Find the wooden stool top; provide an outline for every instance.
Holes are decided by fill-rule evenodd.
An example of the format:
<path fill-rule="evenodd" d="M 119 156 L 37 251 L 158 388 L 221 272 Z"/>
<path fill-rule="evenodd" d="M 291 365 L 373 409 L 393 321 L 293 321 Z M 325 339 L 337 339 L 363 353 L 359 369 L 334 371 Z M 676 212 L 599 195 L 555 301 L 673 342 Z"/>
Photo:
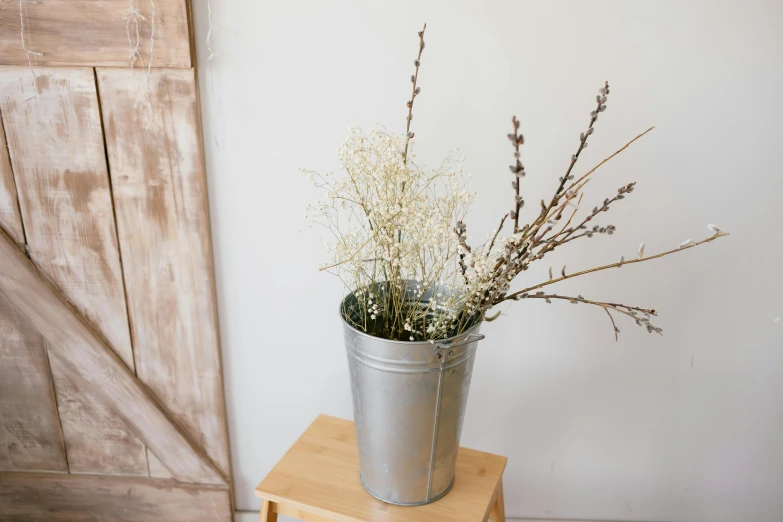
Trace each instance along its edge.
<path fill-rule="evenodd" d="M 478 522 L 487 520 L 495 503 L 497 490 L 499 505 L 502 510 L 502 493 L 501 478 L 507 461 L 506 457 L 463 448 L 459 449 L 456 467 L 456 478 L 452 490 L 442 499 L 423 506 L 405 507 L 387 504 L 376 499 L 363 488 L 359 478 L 358 452 L 353 422 L 320 414 L 315 420 L 256 488 L 254 493 L 265 500 L 265 509 L 305 520 L 332 520 L 386 522 Z M 268 507 L 266 501 L 271 502 L 272 508 Z"/>

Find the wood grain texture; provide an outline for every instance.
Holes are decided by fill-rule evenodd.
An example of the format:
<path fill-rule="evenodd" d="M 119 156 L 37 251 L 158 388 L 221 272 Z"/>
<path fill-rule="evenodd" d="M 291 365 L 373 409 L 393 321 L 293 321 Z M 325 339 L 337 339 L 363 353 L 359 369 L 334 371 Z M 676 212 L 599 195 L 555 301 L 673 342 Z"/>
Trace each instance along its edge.
<path fill-rule="evenodd" d="M 162 462 L 147 448 L 147 454 L 149 473 L 149 477 L 162 478 L 174 478 L 171 474 L 166 468 Z"/>
<path fill-rule="evenodd" d="M 29 471 L 68 472 L 60 423 L 44 338 L 4 300 L 0 298 L 0 470 Z M 16 191 L 1 118 L 0 119 L 0 226 L 24 249 L 24 237 Z"/>
<path fill-rule="evenodd" d="M 315 515 L 314 521 L 324 519 L 349 522 L 367 521 L 380 522 L 476 522 L 483 520 L 490 512 L 507 461 L 505 457 L 463 448 L 459 449 L 456 467 L 456 478 L 452 490 L 440 500 L 423 506 L 411 507 L 395 506 L 375 499 L 361 486 L 354 422 L 321 415 L 310 426 L 256 488 L 255 495 L 273 503 L 275 511 L 282 514 L 299 513 L 305 521 L 308 513 Z"/>
<path fill-rule="evenodd" d="M 260 522 L 277 522 L 278 517 L 275 508 L 274 504 L 267 500 L 263 500 L 260 513 Z"/>
<path fill-rule="evenodd" d="M 30 56 L 35 67 L 73 65 L 130 67 L 130 50 L 125 17 L 130 13 L 130 2 L 126 0 L 38 0 L 23 3 L 23 13 L 26 49 L 43 54 Z M 145 66 L 151 55 L 153 67 L 181 67 L 188 69 L 191 65 L 186 6 L 186 0 L 156 0 L 155 29 L 153 51 L 150 54 L 150 38 L 153 17 L 152 2 L 147 0 L 136 0 L 135 5 L 138 12 L 147 19 L 140 22 L 141 51 Z M 27 57 L 21 44 L 19 1 L 0 2 L 0 65 L 27 65 Z M 132 36 L 135 40 L 135 27 L 131 26 Z"/>
<path fill-rule="evenodd" d="M 3 127 L 1 117 L 0 120 L 0 227 L 4 228 L 9 235 L 20 245 L 24 244 L 24 236 L 18 204 L 17 194 Z"/>
<path fill-rule="evenodd" d="M 0 299 L 6 299 L 48 342 L 50 356 L 58 359 L 64 370 L 83 392 L 88 392 L 102 402 L 134 432 L 161 460 L 174 477 L 183 482 L 226 485 L 229 480 L 201 452 L 199 448 L 172 420 L 145 386 L 141 384 L 112 349 L 79 313 L 75 310 L 27 257 L 8 235 L 0 231 Z"/>
<path fill-rule="evenodd" d="M 0 298 L 0 470 L 68 472 L 52 382 L 43 337 L 31 327 L 27 321 L 11 308 L 5 299 Z"/>
<path fill-rule="evenodd" d="M 50 361 L 57 394 L 57 404 L 61 421 L 70 473 L 97 473 L 115 475 L 140 476 L 149 476 L 145 446 L 126 424 L 87 389 L 84 383 L 72 378 L 58 357 L 52 357 Z"/>
<path fill-rule="evenodd" d="M 253 511 L 241 510 L 234 512 L 234 522 L 259 522 L 259 511 L 257 510 Z M 586 520 L 571 520 L 559 519 L 555 520 L 533 519 L 510 518 L 506 517 L 506 522 L 606 522 L 608 521 Z M 333 522 L 333 520 L 321 518 L 322 520 L 315 519 L 314 522 L 321 522 L 327 520 Z M 298 520 L 304 520 L 303 518 L 292 515 Z M 292 516 L 286 513 L 280 513 L 281 515 Z M 616 522 L 624 522 L 622 521 L 613 521 Z"/>
<path fill-rule="evenodd" d="M 506 522 L 505 510 L 505 506 L 502 477 L 498 484 L 496 489 L 495 498 L 492 505 L 492 511 L 491 516 L 492 522 Z"/>
<path fill-rule="evenodd" d="M 22 67 L 0 67 L 0 111 L 4 124 L 31 258 L 109 342 L 128 367 L 133 368 L 133 360 L 105 154 L 94 74 L 90 68 L 64 68 L 39 71 L 34 85 L 29 69 Z"/>
<path fill-rule="evenodd" d="M 101 334 L 129 367 L 133 369 L 133 358 L 102 132 L 93 69 L 40 69 L 35 80 L 27 67 L 0 67 L 0 112 L 4 121 L 30 257 Z M 52 369 L 70 470 L 74 473 L 99 473 L 147 475 L 147 466 L 143 444 L 120 420 L 79 391 L 53 358 Z"/>
<path fill-rule="evenodd" d="M 120 247 L 123 259 L 128 306 L 135 346 L 137 376 L 156 394 L 178 422 L 189 430 L 224 474 L 229 474 L 229 459 L 209 224 L 203 156 L 194 70 L 152 70 L 150 86 L 154 101 L 150 122 L 134 107 L 136 95 L 130 71 L 118 69 L 98 69 L 97 74 L 114 197 Z"/>
<path fill-rule="evenodd" d="M 46 522 L 77 522 L 90 521 L 113 522 L 192 522 L 197 521 L 230 522 L 232 518 L 227 488 L 182 485 L 175 482 L 145 478 L 116 477 L 81 475 L 59 475 L 16 473 L 0 473 L 0 518 L 5 521 Z"/>

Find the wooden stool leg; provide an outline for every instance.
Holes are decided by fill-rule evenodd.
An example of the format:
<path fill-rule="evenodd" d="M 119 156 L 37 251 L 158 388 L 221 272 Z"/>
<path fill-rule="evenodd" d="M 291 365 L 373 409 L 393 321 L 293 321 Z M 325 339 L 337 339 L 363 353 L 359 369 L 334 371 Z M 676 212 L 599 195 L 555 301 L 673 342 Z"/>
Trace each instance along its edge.
<path fill-rule="evenodd" d="M 260 522 L 277 522 L 278 517 L 276 512 L 274 512 L 274 504 L 267 500 L 263 500 L 261 510 L 260 518 Z"/>
<path fill-rule="evenodd" d="M 498 483 L 495 495 L 495 501 L 492 509 L 492 513 L 491 518 L 492 522 L 506 522 L 504 500 L 503 489 L 502 476 Z"/>

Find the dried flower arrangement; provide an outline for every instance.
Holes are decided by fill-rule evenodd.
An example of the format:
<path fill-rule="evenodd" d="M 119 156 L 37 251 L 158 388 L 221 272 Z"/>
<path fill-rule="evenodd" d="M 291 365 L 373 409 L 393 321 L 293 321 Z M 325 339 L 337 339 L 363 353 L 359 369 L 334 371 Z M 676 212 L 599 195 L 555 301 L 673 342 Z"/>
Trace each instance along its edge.
<path fill-rule="evenodd" d="M 623 186 L 581 218 L 576 219 L 590 175 L 652 129 L 645 131 L 578 178 L 572 173 L 601 113 L 605 112 L 610 91 L 608 81 L 599 90 L 586 131 L 580 134 L 578 147 L 551 198 L 540 200 L 540 210 L 533 221 L 520 227 L 520 215 L 525 203 L 520 184 L 526 174 L 519 149 L 525 143 L 517 117 L 512 117 L 513 132 L 507 135 L 513 147 L 512 179 L 513 199 L 511 211 L 503 215 L 489 242 L 477 247 L 469 245 L 464 218 L 473 195 L 466 190 L 461 160 L 450 154 L 436 170 L 417 164 L 412 148 L 413 104 L 421 92 L 418 82 L 426 25 L 419 33 L 419 46 L 407 108 L 406 131 L 401 136 L 378 130 L 367 135 L 355 126 L 338 151 L 343 171 L 324 175 L 302 171 L 324 194 L 324 200 L 308 207 L 308 219 L 330 231 L 335 240 L 331 246 L 332 262 L 320 268 L 337 274 L 351 293 L 341 306 L 344 319 L 357 330 L 385 339 L 407 341 L 433 341 L 458 335 L 482 321 L 493 321 L 501 313 L 489 314 L 491 308 L 504 302 L 523 299 L 562 300 L 601 307 L 609 316 L 616 340 L 619 332 L 613 313 L 625 315 L 649 332 L 661 334 L 663 329 L 650 321 L 658 313 L 653 309 L 549 293 L 541 288 L 582 275 L 663 257 L 713 241 L 728 234 L 712 224 L 708 225 L 711 235 L 697 242 L 689 239 L 673 249 L 645 257 L 645 245 L 641 243 L 636 257 L 569 274 L 564 265 L 557 276 L 550 266 L 548 280 L 511 292 L 511 282 L 533 263 L 559 247 L 576 240 L 615 232 L 614 225 L 595 225 L 591 222 L 635 190 L 635 181 Z M 500 234 L 509 226 L 511 234 L 504 238 Z"/>

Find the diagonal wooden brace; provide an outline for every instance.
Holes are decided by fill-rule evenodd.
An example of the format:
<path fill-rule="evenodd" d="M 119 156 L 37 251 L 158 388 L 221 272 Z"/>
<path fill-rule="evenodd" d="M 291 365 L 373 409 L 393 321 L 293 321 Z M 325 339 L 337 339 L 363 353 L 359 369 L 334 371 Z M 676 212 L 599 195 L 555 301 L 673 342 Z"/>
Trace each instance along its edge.
<path fill-rule="evenodd" d="M 106 342 L 88 323 L 38 269 L 6 232 L 0 228 L 0 299 L 4 299 L 36 328 L 47 341 L 51 355 L 61 361 L 66 372 L 87 392 L 96 397 L 118 416 L 150 448 L 177 480 L 188 483 L 228 485 L 229 481 L 191 438 L 171 418 L 147 387 L 137 379 Z"/>

